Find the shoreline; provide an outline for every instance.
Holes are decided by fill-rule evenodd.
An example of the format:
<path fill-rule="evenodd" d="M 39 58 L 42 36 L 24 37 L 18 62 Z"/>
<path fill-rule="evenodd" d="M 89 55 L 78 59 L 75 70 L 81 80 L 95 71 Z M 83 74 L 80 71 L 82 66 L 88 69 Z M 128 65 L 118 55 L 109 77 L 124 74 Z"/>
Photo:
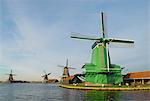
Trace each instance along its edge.
<path fill-rule="evenodd" d="M 70 89 L 83 90 L 93 90 L 106 91 L 131 91 L 144 90 L 150 90 L 150 86 L 144 87 L 94 87 L 86 86 L 82 86 L 68 85 L 67 85 L 62 84 L 58 86 L 60 87 Z"/>

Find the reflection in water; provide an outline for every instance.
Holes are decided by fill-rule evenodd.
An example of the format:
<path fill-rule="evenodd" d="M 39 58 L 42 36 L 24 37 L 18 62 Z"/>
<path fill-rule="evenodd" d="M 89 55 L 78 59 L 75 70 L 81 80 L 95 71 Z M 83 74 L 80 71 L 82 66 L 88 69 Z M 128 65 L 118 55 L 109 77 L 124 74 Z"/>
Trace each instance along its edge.
<path fill-rule="evenodd" d="M 84 101 L 150 101 L 150 91 L 86 91 Z"/>
<path fill-rule="evenodd" d="M 61 88 L 62 90 L 61 89 L 62 93 L 59 95 L 62 96 L 62 100 L 65 101 L 84 101 L 84 91 L 76 90 L 69 89 Z"/>
<path fill-rule="evenodd" d="M 88 101 L 118 101 L 120 96 L 119 92 L 105 91 L 87 91 L 85 95 L 85 100 Z"/>

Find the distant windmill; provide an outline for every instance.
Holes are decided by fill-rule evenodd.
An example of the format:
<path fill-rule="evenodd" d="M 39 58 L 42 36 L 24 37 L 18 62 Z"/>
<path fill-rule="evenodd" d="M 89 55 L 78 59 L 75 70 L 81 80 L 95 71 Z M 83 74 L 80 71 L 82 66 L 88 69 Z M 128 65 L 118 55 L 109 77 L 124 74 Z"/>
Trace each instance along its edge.
<path fill-rule="evenodd" d="M 68 67 L 68 58 L 66 61 L 66 65 L 65 66 L 59 65 L 57 66 L 59 67 L 63 67 L 63 73 L 62 78 L 65 78 L 70 76 L 69 71 L 69 69 L 74 69 L 76 68 Z"/>
<path fill-rule="evenodd" d="M 45 70 L 44 72 L 43 70 L 44 74 L 42 77 L 44 78 L 43 82 L 46 83 L 48 83 L 48 75 L 52 74 L 50 73 L 47 74 Z"/>
<path fill-rule="evenodd" d="M 9 75 L 8 82 L 13 83 L 14 81 L 13 75 L 14 76 L 16 76 L 16 74 L 13 74 L 11 69 L 10 74 L 5 74 L 8 75 Z"/>

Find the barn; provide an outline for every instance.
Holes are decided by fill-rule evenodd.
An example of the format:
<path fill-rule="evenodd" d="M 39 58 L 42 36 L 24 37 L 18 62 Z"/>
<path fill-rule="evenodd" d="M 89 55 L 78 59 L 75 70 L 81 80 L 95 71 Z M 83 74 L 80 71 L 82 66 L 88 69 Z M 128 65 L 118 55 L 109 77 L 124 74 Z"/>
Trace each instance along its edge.
<path fill-rule="evenodd" d="M 127 83 L 131 85 L 150 85 L 150 71 L 145 71 L 141 72 L 133 72 L 127 73 L 125 76 L 124 74 L 123 80 L 124 78 L 124 83 Z"/>

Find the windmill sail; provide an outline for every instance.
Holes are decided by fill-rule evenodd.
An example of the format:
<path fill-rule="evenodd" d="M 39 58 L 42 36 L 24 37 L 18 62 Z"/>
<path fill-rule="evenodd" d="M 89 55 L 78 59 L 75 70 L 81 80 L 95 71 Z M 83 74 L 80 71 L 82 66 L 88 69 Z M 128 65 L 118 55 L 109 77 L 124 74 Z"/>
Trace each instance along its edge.
<path fill-rule="evenodd" d="M 108 40 L 110 42 L 123 43 L 134 44 L 134 41 L 132 40 L 122 39 L 112 38 L 108 38 L 104 40 Z"/>
<path fill-rule="evenodd" d="M 66 61 L 66 67 L 68 67 L 68 58 Z"/>
<path fill-rule="evenodd" d="M 101 39 L 93 36 L 81 35 L 77 34 L 73 34 L 72 33 L 71 38 L 81 39 L 92 40 L 99 40 Z"/>
<path fill-rule="evenodd" d="M 106 36 L 105 34 L 106 34 L 105 30 L 104 19 L 104 13 L 102 11 L 101 15 L 102 21 L 102 30 L 103 38 L 107 37 Z"/>

